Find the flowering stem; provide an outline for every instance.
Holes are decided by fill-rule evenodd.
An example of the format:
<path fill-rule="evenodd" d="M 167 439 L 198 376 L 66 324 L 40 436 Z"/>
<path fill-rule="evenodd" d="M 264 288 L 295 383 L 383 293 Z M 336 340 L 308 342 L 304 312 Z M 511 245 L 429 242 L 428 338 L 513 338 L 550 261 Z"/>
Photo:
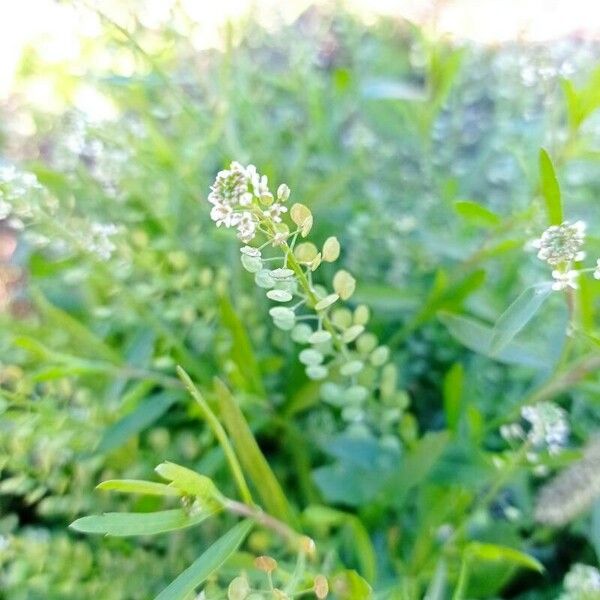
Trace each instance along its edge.
<path fill-rule="evenodd" d="M 289 246 L 285 243 L 283 246 L 286 252 L 288 259 L 288 265 L 294 272 L 309 301 L 313 308 L 319 301 L 314 292 L 305 274 Z M 347 348 L 332 323 L 327 314 L 323 314 L 319 316 L 322 321 L 324 329 L 330 333 L 338 350 L 345 356 L 347 355 Z"/>

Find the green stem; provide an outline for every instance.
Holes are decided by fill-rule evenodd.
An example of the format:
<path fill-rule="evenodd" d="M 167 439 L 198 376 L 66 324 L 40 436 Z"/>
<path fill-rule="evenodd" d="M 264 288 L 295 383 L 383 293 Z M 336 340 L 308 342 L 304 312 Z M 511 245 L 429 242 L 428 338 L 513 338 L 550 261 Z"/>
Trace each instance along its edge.
<path fill-rule="evenodd" d="M 283 245 L 285 250 L 289 267 L 293 270 L 313 309 L 319 300 L 316 296 L 310 284 L 307 279 L 305 274 L 287 243 Z M 328 315 L 324 312 L 321 316 L 324 329 L 330 333 L 338 350 L 345 356 L 347 355 L 347 349 L 346 345 L 333 325 Z"/>
<path fill-rule="evenodd" d="M 469 576 L 470 562 L 470 557 L 466 551 L 463 555 L 459 577 L 456 588 L 452 597 L 452 600 L 463 600 L 467 589 L 468 580 Z"/>
<path fill-rule="evenodd" d="M 221 446 L 224 452 L 233 476 L 241 496 L 244 502 L 249 505 L 254 505 L 253 498 L 244 476 L 239 462 L 225 430 L 215 414 L 194 384 L 191 379 L 181 366 L 177 366 L 176 370 L 179 377 L 191 395 L 196 401 L 200 407 L 204 417 Z"/>

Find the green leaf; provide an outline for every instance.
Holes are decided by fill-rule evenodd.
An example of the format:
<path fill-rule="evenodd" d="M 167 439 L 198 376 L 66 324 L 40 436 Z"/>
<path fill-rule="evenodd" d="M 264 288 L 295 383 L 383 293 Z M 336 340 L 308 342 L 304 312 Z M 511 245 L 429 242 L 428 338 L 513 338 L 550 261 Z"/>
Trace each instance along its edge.
<path fill-rule="evenodd" d="M 95 452 L 102 454 L 109 452 L 121 446 L 132 437 L 137 435 L 158 420 L 181 396 L 180 392 L 170 391 L 164 391 L 149 397 L 143 401 L 131 412 L 106 429 Z"/>
<path fill-rule="evenodd" d="M 445 272 L 441 270 L 437 272 L 428 296 L 420 311 L 413 319 L 410 324 L 411 331 L 431 319 L 439 310 L 455 310 L 461 307 L 465 299 L 483 284 L 486 276 L 485 271 L 480 269 L 472 272 L 462 279 L 450 282 Z"/>
<path fill-rule="evenodd" d="M 447 568 L 444 559 L 439 559 L 435 572 L 423 600 L 444 600 L 447 596 L 446 588 L 447 582 Z"/>
<path fill-rule="evenodd" d="M 459 200 L 454 203 L 454 208 L 457 213 L 467 221 L 477 226 L 488 227 L 496 227 L 502 222 L 500 217 L 488 208 L 478 203 L 467 200 Z"/>
<path fill-rule="evenodd" d="M 87 328 L 79 321 L 63 310 L 50 303 L 39 290 L 33 289 L 31 293 L 35 303 L 36 307 L 43 316 L 46 322 L 63 331 L 70 335 L 72 339 L 82 351 L 89 354 L 95 358 L 99 357 L 113 363 L 119 364 L 122 360 L 117 352 L 116 352 L 94 333 Z"/>
<path fill-rule="evenodd" d="M 550 286 L 544 284 L 541 286 L 532 286 L 523 291 L 520 295 L 506 310 L 498 319 L 492 332 L 492 338 L 490 344 L 490 350 L 494 355 L 505 348 L 533 317 L 548 297 L 552 290 Z"/>
<path fill-rule="evenodd" d="M 440 312 L 439 317 L 441 322 L 445 325 L 452 336 L 465 346 L 473 351 L 503 363 L 520 365 L 538 369 L 547 368 L 547 361 L 536 349 L 517 342 L 511 342 L 496 354 L 491 351 L 491 345 L 493 329 L 472 318 L 445 312 Z"/>
<path fill-rule="evenodd" d="M 332 591 L 335 593 L 335 597 L 341 600 L 370 600 L 373 596 L 372 588 L 355 570 L 347 570 L 338 574 L 333 578 Z"/>
<path fill-rule="evenodd" d="M 444 406 L 448 427 L 452 432 L 456 433 L 460 414 L 461 398 L 462 398 L 464 379 L 464 370 L 461 363 L 454 363 L 445 375 L 443 383 L 443 390 Z"/>
<path fill-rule="evenodd" d="M 402 459 L 397 471 L 386 485 L 386 497 L 390 498 L 390 503 L 394 505 L 402 505 L 411 489 L 424 481 L 430 474 L 433 468 L 442 456 L 447 447 L 450 437 L 447 431 L 427 432 Z"/>
<path fill-rule="evenodd" d="M 204 510 L 193 516 L 181 509 L 174 509 L 164 511 L 145 513 L 105 513 L 101 515 L 94 515 L 83 517 L 71 523 L 70 528 L 83 533 L 100 534 L 111 536 L 122 537 L 144 535 L 152 535 L 190 527 L 199 524 L 215 514 L 218 510 L 212 509 Z"/>
<path fill-rule="evenodd" d="M 248 391 L 252 392 L 260 396 L 265 396 L 265 392 L 262 380 L 261 370 L 249 337 L 244 325 L 238 316 L 228 297 L 223 294 L 219 301 L 220 314 L 223 325 L 228 329 L 232 337 L 231 352 L 231 358 L 242 375 Z"/>
<path fill-rule="evenodd" d="M 158 595 L 154 600 L 187 600 L 197 587 L 205 581 L 211 574 L 222 566 L 240 546 L 249 533 L 254 523 L 247 520 L 238 524 L 220 538 Z"/>
<path fill-rule="evenodd" d="M 208 505 L 206 506 L 220 505 L 222 497 L 211 479 L 192 470 L 177 464 L 170 462 L 163 462 L 155 468 L 156 472 L 165 479 L 172 482 L 172 485 L 184 494 L 194 496 Z"/>
<path fill-rule="evenodd" d="M 245 472 L 252 481 L 259 495 L 266 510 L 272 515 L 292 525 L 297 522 L 296 516 L 288 502 L 285 494 L 258 445 L 246 420 L 234 397 L 226 386 L 219 380 L 215 378 L 215 390 L 219 405 L 221 419 L 232 441 L 239 459 Z"/>
<path fill-rule="evenodd" d="M 375 551 L 368 532 L 361 520 L 353 514 L 325 506 L 319 505 L 312 505 L 307 507 L 303 513 L 303 519 L 316 527 L 345 527 L 349 530 L 351 542 L 350 551 L 354 554 L 362 572 L 368 581 L 374 581 L 377 574 L 377 560 Z"/>
<path fill-rule="evenodd" d="M 542 148 L 539 154 L 540 186 L 541 192 L 546 204 L 546 210 L 550 224 L 557 225 L 563 222 L 563 211 L 561 201 L 561 192 L 552 161 L 546 150 Z"/>
<path fill-rule="evenodd" d="M 509 547 L 486 543 L 476 542 L 472 542 L 467 545 L 465 551 L 469 557 L 478 560 L 489 562 L 505 562 L 509 563 L 540 572 L 544 572 L 545 568 L 538 560 L 529 555 Z"/>
<path fill-rule="evenodd" d="M 182 492 L 176 488 L 165 484 L 141 480 L 134 480 L 124 479 L 122 480 L 106 480 L 97 485 L 97 489 L 107 491 L 113 491 L 130 494 L 138 494 L 164 496 L 174 496 L 178 497 L 182 495 Z"/>

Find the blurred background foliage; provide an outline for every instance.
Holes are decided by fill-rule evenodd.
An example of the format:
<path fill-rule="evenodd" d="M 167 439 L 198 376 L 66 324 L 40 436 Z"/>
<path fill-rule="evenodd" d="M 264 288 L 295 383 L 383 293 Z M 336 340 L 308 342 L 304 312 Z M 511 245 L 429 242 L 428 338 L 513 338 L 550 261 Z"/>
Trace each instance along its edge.
<path fill-rule="evenodd" d="M 158 27 L 142 23 L 143 6 L 115 20 L 97 5 L 78 8 L 95 23 L 98 35 L 83 39 L 78 63 L 48 63 L 34 44 L 24 52 L 12 96 L 1 107 L 0 136 L 3 199 L 20 208 L 0 222 L 0 596 L 9 599 L 150 598 L 196 557 L 200 544 L 197 531 L 140 540 L 85 538 L 65 528 L 77 516 L 104 510 L 157 508 L 160 500 L 114 498 L 92 490 L 100 480 L 112 477 L 146 478 L 162 459 L 186 464 L 216 479 L 224 491 L 234 493 L 225 475 L 223 454 L 174 377 L 174 365 L 181 364 L 202 390 L 211 391 L 214 375 L 228 382 L 292 504 L 303 511 L 303 526 L 319 540 L 330 560 L 358 570 L 384 597 L 402 581 L 406 598 L 420 597 L 436 572 L 445 531 L 462 523 L 473 501 L 495 478 L 494 460 L 506 447 L 497 430 L 533 394 L 556 398 L 571 413 L 572 449 L 543 463 L 551 473 L 575 460 L 600 423 L 600 390 L 593 370 L 573 371 L 579 361 L 597 358 L 599 281 L 586 281 L 577 295 L 583 329 L 566 338 L 567 310 L 561 297 L 553 297 L 501 357 L 491 356 L 484 339 L 498 317 L 524 288 L 548 276 L 525 246 L 548 225 L 538 193 L 538 151 L 545 146 L 557 166 L 567 217 L 588 222 L 588 254 L 600 257 L 599 223 L 600 80 L 598 43 L 572 37 L 546 43 L 509 42 L 493 46 L 445 40 L 431 28 L 387 17 L 366 23 L 340 6 L 313 5 L 292 22 L 266 29 L 251 16 L 241 15 L 222 28 L 222 49 L 198 51 L 191 42 L 192 22 L 178 8 Z M 256 164 L 272 181 L 285 183 L 315 214 L 315 239 L 337 234 L 343 249 L 341 263 L 359 279 L 355 301 L 370 305 L 374 332 L 391 350 L 403 396 L 398 434 L 403 446 L 343 424 L 306 378 L 287 336 L 271 327 L 266 300 L 240 266 L 236 239 L 211 225 L 205 200 L 213 175 L 232 159 Z M 546 564 L 545 575 L 522 573 L 510 565 L 482 562 L 472 571 L 468 598 L 557 598 L 564 575 L 574 563 L 597 564 L 600 547 L 600 504 L 559 528 L 536 525 L 531 514 L 541 480 L 522 470 L 508 483 L 491 505 L 470 516 L 473 537 L 526 551 Z M 257 532 L 249 540 L 249 551 L 264 554 L 275 542 Z M 454 582 L 460 563 L 447 556 L 448 579 Z M 10 170 L 12 164 L 36 177 L 39 184 Z M 242 569 L 247 556 L 241 554 L 226 572 Z M 207 539 L 216 536 L 215 524 L 201 529 Z"/>

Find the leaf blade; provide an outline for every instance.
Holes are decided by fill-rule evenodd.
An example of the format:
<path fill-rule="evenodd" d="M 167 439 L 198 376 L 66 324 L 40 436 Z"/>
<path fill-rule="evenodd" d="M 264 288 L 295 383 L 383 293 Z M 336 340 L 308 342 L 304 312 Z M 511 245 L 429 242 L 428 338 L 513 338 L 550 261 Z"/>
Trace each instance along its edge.
<path fill-rule="evenodd" d="M 70 528 L 82 533 L 99 534 L 116 537 L 124 537 L 144 535 L 154 535 L 195 526 L 212 516 L 218 511 L 214 509 L 203 510 L 199 514 L 191 516 L 182 509 L 174 509 L 163 511 L 144 513 L 105 513 L 101 515 L 91 515 L 80 518 L 70 524 Z"/>
<path fill-rule="evenodd" d="M 541 147 L 539 154 L 540 190 L 545 201 L 548 218 L 551 225 L 558 225 L 563 222 L 563 213 L 560 188 L 553 163 L 547 151 Z"/>
<path fill-rule="evenodd" d="M 156 597 L 155 600 L 184 600 L 213 572 L 221 566 L 239 547 L 247 536 L 254 524 L 252 521 L 247 520 L 239 523 L 220 538 L 211 546 Z"/>
<path fill-rule="evenodd" d="M 544 285 L 542 286 L 532 286 L 524 290 L 513 303 L 511 303 L 498 319 L 494 327 L 490 344 L 490 351 L 495 354 L 507 346 L 513 339 L 529 322 L 535 315 L 541 307 L 552 291 L 550 286 Z"/>
<path fill-rule="evenodd" d="M 290 524 L 296 523 L 296 516 L 288 502 L 285 494 L 260 448 L 242 412 L 228 388 L 219 380 L 215 378 L 215 390 L 219 405 L 221 418 L 236 450 L 237 455 L 244 470 L 252 481 L 267 511 L 274 516 Z"/>
<path fill-rule="evenodd" d="M 181 496 L 181 492 L 176 488 L 165 484 L 141 480 L 121 479 L 123 480 L 106 480 L 97 485 L 96 489 L 107 491 L 112 491 L 131 494 L 139 494 L 165 496 Z"/>

